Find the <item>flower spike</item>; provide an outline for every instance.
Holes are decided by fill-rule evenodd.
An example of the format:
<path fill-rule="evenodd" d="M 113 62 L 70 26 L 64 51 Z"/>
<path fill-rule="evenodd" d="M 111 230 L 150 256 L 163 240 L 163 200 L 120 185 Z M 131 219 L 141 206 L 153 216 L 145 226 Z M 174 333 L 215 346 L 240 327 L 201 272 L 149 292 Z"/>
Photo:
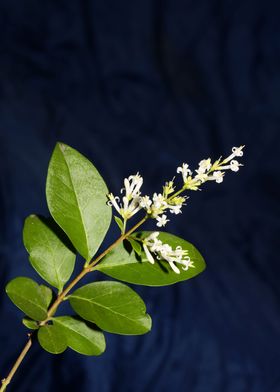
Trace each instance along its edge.
<path fill-rule="evenodd" d="M 148 217 L 156 219 L 158 227 L 163 227 L 170 221 L 167 217 L 166 212 L 176 215 L 181 213 L 183 205 L 185 205 L 188 197 L 180 195 L 185 191 L 190 190 L 196 191 L 201 189 L 201 185 L 208 181 L 214 181 L 219 184 L 223 182 L 226 170 L 237 172 L 242 165 L 234 158 L 244 156 L 243 150 L 245 146 L 232 147 L 232 153 L 225 159 L 220 158 L 212 163 L 211 158 L 204 159 L 199 162 L 198 167 L 193 173 L 188 164 L 184 163 L 177 168 L 177 173 L 181 173 L 183 182 L 183 187 L 176 192 L 174 183 L 175 177 L 164 184 L 162 193 L 154 193 L 152 197 L 145 195 L 141 196 L 141 188 L 143 184 L 143 179 L 138 173 L 129 177 L 124 179 L 124 188 L 122 188 L 121 193 L 125 192 L 121 203 L 119 197 L 115 196 L 111 193 L 108 195 L 109 201 L 109 205 L 113 206 L 122 217 L 124 219 L 124 223 L 142 209 L 145 211 Z"/>

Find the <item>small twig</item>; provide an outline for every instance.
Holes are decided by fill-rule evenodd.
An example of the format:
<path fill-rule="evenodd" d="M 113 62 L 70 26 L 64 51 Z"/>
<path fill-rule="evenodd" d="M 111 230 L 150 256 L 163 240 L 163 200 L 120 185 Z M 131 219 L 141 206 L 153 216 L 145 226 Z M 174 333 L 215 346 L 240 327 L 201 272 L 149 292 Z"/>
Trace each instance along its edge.
<path fill-rule="evenodd" d="M 5 391 L 7 386 L 11 381 L 14 375 L 21 364 L 27 353 L 31 347 L 32 345 L 32 334 L 28 334 L 28 340 L 22 351 L 18 357 L 11 370 L 7 377 L 8 378 L 3 379 L 2 381 L 2 385 L 0 389 L 0 392 L 4 392 Z"/>

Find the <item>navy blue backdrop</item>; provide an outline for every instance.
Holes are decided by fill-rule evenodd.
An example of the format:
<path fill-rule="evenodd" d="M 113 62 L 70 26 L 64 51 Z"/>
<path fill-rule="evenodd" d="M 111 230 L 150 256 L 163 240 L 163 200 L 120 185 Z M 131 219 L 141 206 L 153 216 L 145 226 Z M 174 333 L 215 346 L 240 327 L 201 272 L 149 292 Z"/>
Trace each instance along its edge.
<path fill-rule="evenodd" d="M 35 344 L 15 378 L 10 392 L 27 392 L 71 391 L 118 392 L 280 392 L 280 332 L 279 194 L 280 10 L 278 1 L 156 0 L 76 0 L 23 1 L 17 0 L 0 0 L 0 255 L 1 259 L 0 280 L 0 374 L 4 377 L 26 339 L 26 332 L 21 323 L 21 315 L 4 294 L 5 283 L 17 275 L 34 276 L 22 243 L 21 234 L 24 218 L 31 213 L 47 213 L 44 190 L 48 162 L 55 142 L 60 140 L 74 147 L 91 159 L 103 175 L 112 191 L 117 193 L 125 176 L 138 171 L 144 176 L 146 193 L 158 191 L 165 180 L 172 178 L 177 166 L 185 161 L 195 166 L 200 159 L 229 153 L 232 146 L 246 144 L 245 165 L 238 174 L 228 173 L 223 184 L 208 184 L 202 192 L 193 192 L 184 213 L 172 219 L 166 229 L 193 242 L 205 257 L 208 267 L 202 275 L 188 282 L 164 288 L 135 288 L 143 297 L 153 318 L 153 332 L 140 337 L 125 337 L 107 334 L 107 349 L 104 356 L 85 358 L 69 350 L 60 356 L 51 356 Z M 111 231 L 106 241 L 111 242 L 117 233 Z"/>

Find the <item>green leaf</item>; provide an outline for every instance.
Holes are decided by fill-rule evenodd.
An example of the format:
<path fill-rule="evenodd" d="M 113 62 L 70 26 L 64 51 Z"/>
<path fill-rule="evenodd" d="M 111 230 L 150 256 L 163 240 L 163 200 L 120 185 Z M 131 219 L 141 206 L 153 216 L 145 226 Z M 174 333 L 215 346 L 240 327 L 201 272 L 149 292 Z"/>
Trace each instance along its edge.
<path fill-rule="evenodd" d="M 55 220 L 68 236 L 79 253 L 88 261 L 93 257 L 102 242 L 109 227 L 111 219 L 111 207 L 107 205 L 107 198 L 108 190 L 104 181 L 92 163 L 77 151 L 70 147 L 62 143 L 58 143 L 55 148 L 49 165 L 46 188 L 46 193 L 48 205 L 51 214 Z"/>
<path fill-rule="evenodd" d="M 108 281 L 104 282 L 91 283 L 78 289 L 69 297 L 72 308 L 83 318 L 94 323 L 104 330 L 113 333 L 128 335 L 137 335 L 147 333 L 151 328 L 151 321 L 150 317 L 146 312 L 146 307 L 143 301 L 136 292 L 129 287 L 119 282 L 111 282 Z"/>
<path fill-rule="evenodd" d="M 23 325 L 30 329 L 35 330 L 39 328 L 39 326 L 37 322 L 27 317 L 24 317 L 22 321 Z"/>
<path fill-rule="evenodd" d="M 130 237 L 127 238 L 127 239 L 131 245 L 133 249 L 136 253 L 137 255 L 141 256 L 142 252 L 142 247 L 140 243 L 134 239 Z"/>
<path fill-rule="evenodd" d="M 92 355 L 96 356 L 102 354 L 105 350 L 106 346 L 104 334 L 99 330 L 95 328 L 84 321 L 79 319 L 76 317 L 64 316 L 53 318 L 53 323 L 60 328 L 66 338 L 68 346 L 79 353 L 86 355 Z"/>
<path fill-rule="evenodd" d="M 75 253 L 66 244 L 69 240 L 65 239 L 65 235 L 52 219 L 41 218 L 35 215 L 30 215 L 25 221 L 23 232 L 23 238 L 24 244 L 29 254 L 29 259 L 33 267 L 43 279 L 45 279 L 48 283 L 57 288 L 61 291 L 64 285 L 69 279 L 73 271 L 75 262 Z"/>
<path fill-rule="evenodd" d="M 41 288 L 36 282 L 29 278 L 23 277 L 18 277 L 9 282 L 6 288 L 6 292 L 9 297 L 14 304 L 28 316 L 33 319 L 39 321 L 44 321 L 47 317 L 47 311 L 46 300 L 43 295 Z"/>
<path fill-rule="evenodd" d="M 38 332 L 38 340 L 43 349 L 44 349 L 48 352 L 54 354 L 59 354 L 65 351 L 67 347 L 67 342 L 66 338 L 61 330 L 58 326 L 54 325 L 48 325 L 41 327 Z"/>
<path fill-rule="evenodd" d="M 124 224 L 121 218 L 120 218 L 116 216 L 114 216 L 114 219 L 116 222 L 121 231 L 122 232 L 123 232 Z"/>
<path fill-rule="evenodd" d="M 43 295 L 45 302 L 46 308 L 48 308 L 51 303 L 53 298 L 53 294 L 52 290 L 48 287 L 44 285 L 40 285 L 42 295 Z"/>
<path fill-rule="evenodd" d="M 111 277 L 130 283 L 151 286 L 163 286 L 172 284 L 189 279 L 201 273 L 206 267 L 204 259 L 197 249 L 190 243 L 172 234 L 161 232 L 158 238 L 164 243 L 169 244 L 174 250 L 177 246 L 181 246 L 183 250 L 188 250 L 188 255 L 193 263 L 195 268 L 190 267 L 185 271 L 181 269 L 180 274 L 176 274 L 170 267 L 167 261 L 155 259 L 155 263 L 151 264 L 147 259 L 144 251 L 142 250 L 141 257 L 137 256 L 126 241 L 113 249 L 95 268 L 96 269 Z M 137 238 L 142 239 L 151 234 L 151 232 L 140 232 L 136 234 Z"/>

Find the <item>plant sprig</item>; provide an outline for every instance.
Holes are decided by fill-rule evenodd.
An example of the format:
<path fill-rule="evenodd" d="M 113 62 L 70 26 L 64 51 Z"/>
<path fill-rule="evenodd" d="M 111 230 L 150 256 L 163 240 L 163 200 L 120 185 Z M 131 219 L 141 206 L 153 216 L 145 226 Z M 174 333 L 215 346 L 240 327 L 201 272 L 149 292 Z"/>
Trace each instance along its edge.
<path fill-rule="evenodd" d="M 233 158 L 243 155 L 243 146 L 232 149 L 232 154 L 224 160 L 219 159 L 212 164 L 210 159 L 201 161 L 194 177 L 186 163 L 177 168 L 177 172 L 182 174 L 183 184 L 176 192 L 174 180 L 165 183 L 162 193 L 154 193 L 152 198 L 141 194 L 143 179 L 138 173 L 125 179 L 122 200 L 109 192 L 103 179 L 91 162 L 77 151 L 62 143 L 58 143 L 55 148 L 49 165 L 46 188 L 46 196 L 51 218 L 31 215 L 26 219 L 23 230 L 23 238 L 31 265 L 48 285 L 39 284 L 28 277 L 17 277 L 8 283 L 5 290 L 12 302 L 24 313 L 23 324 L 32 331 L 28 336 L 28 340 L 7 377 L 2 380 L 1 392 L 5 391 L 32 345 L 33 340 L 37 338 L 42 348 L 51 353 L 58 354 L 69 348 L 85 355 L 100 355 L 104 352 L 106 345 L 104 332 L 128 335 L 137 335 L 149 332 L 152 326 L 151 317 L 146 312 L 145 303 L 137 293 L 125 284 L 117 281 L 105 281 L 90 283 L 72 291 L 84 276 L 97 270 L 113 278 L 124 282 L 150 286 L 162 286 L 172 284 L 192 278 L 205 270 L 205 262 L 198 250 L 190 243 L 172 234 L 164 232 L 135 231 L 148 219 L 155 219 L 158 227 L 164 227 L 168 221 L 166 213 L 177 214 L 181 213 L 187 199 L 183 192 L 200 189 L 201 185 L 207 181 L 214 180 L 218 183 L 222 182 L 226 170 L 237 171 L 241 165 Z M 113 206 L 121 217 L 114 216 L 122 234 L 105 251 L 95 256 L 111 224 Z M 77 251 L 85 260 L 79 274 L 69 282 L 75 266 Z M 56 311 L 65 301 L 69 301 L 74 314 L 56 315 Z M 132 217 L 142 212 L 142 217 L 127 230 L 127 225 Z"/>

